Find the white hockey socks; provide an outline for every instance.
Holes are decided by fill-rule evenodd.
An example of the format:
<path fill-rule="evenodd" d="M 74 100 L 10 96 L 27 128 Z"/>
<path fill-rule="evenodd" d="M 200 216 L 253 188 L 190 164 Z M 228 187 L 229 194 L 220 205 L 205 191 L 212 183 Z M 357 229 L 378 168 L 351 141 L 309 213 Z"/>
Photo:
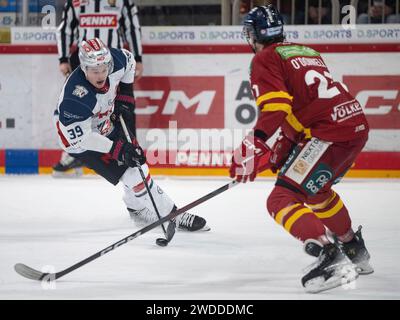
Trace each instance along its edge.
<path fill-rule="evenodd" d="M 143 181 L 138 168 L 128 168 L 121 179 L 124 185 L 124 189 L 125 193 L 123 199 L 128 208 L 139 211 L 148 208 L 154 216 L 153 222 L 159 219 L 156 214 L 151 200 Z M 169 197 L 156 183 L 150 176 L 148 167 L 145 163 L 142 167 L 148 185 L 159 213 L 163 217 L 169 214 L 172 210 L 174 206 L 174 202 Z"/>

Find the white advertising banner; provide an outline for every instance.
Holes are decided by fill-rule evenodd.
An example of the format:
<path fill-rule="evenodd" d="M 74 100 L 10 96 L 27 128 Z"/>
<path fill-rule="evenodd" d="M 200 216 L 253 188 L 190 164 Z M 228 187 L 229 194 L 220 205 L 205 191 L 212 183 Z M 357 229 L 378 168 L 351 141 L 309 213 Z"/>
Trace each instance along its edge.
<path fill-rule="evenodd" d="M 371 25 L 356 25 L 354 29 L 346 29 L 341 25 L 291 25 L 285 26 L 286 37 L 288 41 L 304 43 L 323 44 L 368 43 L 391 43 L 400 41 L 400 24 L 373 24 Z M 242 26 L 217 26 L 210 28 L 209 26 L 199 27 L 178 26 L 176 27 L 142 27 L 143 44 L 244 44 L 245 40 L 242 35 Z"/>
<path fill-rule="evenodd" d="M 32 116 L 32 69 L 29 59 L 21 59 L 17 56 L 0 56 L 0 120 L 1 124 L 0 133 L 0 149 L 15 147 L 22 147 L 31 146 Z"/>
<path fill-rule="evenodd" d="M 257 114 L 248 79 L 249 66 L 252 54 L 175 54 L 167 55 L 149 54 L 144 56 L 145 75 L 136 85 L 138 135 L 139 141 L 146 147 L 166 149 L 181 148 L 216 150 L 227 150 L 237 145 L 245 133 L 255 122 Z M 57 148 L 56 135 L 52 121 L 52 116 L 64 80 L 58 70 L 57 55 L 1 55 L 0 64 L 0 110 L 2 126 L 0 137 L 0 148 Z M 400 53 L 327 53 L 322 55 L 335 79 L 345 82 L 351 91 L 363 105 L 372 129 L 366 150 L 383 151 L 400 151 Z M 14 119 L 16 127 L 5 129 L 5 119 Z"/>
<path fill-rule="evenodd" d="M 371 24 L 369 25 L 356 25 L 354 29 L 346 29 L 341 25 L 291 25 L 285 26 L 286 37 L 288 41 L 298 42 L 308 44 L 335 44 L 358 43 L 400 43 L 400 24 Z M 242 26 L 166 26 L 164 27 L 142 27 L 142 41 L 144 45 L 156 45 L 161 44 L 168 45 L 221 44 L 231 44 L 240 45 L 246 43 L 242 35 Z M 12 27 L 11 32 L 12 36 L 11 40 L 11 44 L 56 44 L 55 28 L 27 27 Z"/>
<path fill-rule="evenodd" d="M 210 54 L 206 51 L 201 54 L 144 54 L 144 77 L 134 86 L 137 105 L 138 138 L 145 148 L 175 149 L 228 150 L 236 146 L 248 129 L 254 125 L 257 115 L 257 111 L 251 92 L 248 77 L 249 66 L 253 55 L 246 53 L 226 53 Z M 58 69 L 57 54 L 1 54 L 0 59 L 0 148 L 57 148 L 56 132 L 53 127 L 52 116 L 64 80 Z M 381 151 L 400 151 L 400 52 L 358 53 L 323 53 L 322 55 L 335 79 L 346 83 L 350 91 L 363 105 L 372 129 L 366 150 Z M 286 26 L 288 40 L 308 44 L 339 44 L 345 48 L 346 43 L 357 44 L 400 44 L 400 25 L 380 25 L 357 25 L 356 29 L 345 30 L 340 26 Z M 240 26 L 190 27 L 142 27 L 144 46 L 153 46 L 228 45 L 245 45 Z M 23 45 L 56 45 L 55 30 L 38 28 L 12 28 L 12 44 Z"/>
<path fill-rule="evenodd" d="M 56 45 L 56 28 L 27 27 L 11 27 L 11 44 L 20 45 L 33 45 L 31 44 L 40 45 Z"/>
<path fill-rule="evenodd" d="M 9 148 L 58 148 L 57 141 L 52 122 L 52 113 L 56 106 L 58 98 L 64 79 L 58 70 L 58 60 L 56 55 L 0 55 L 0 121 L 2 124 L 0 130 L 0 149 Z"/>

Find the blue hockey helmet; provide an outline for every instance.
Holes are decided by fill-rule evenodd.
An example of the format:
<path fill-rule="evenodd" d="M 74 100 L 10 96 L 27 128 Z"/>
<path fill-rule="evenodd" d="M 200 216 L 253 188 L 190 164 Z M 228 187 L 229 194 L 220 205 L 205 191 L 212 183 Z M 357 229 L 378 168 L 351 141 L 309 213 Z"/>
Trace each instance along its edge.
<path fill-rule="evenodd" d="M 243 34 L 250 45 L 254 51 L 255 47 L 255 43 L 266 44 L 274 42 L 277 40 L 283 40 L 284 38 L 283 27 L 284 23 L 281 15 L 275 6 L 271 5 L 266 6 L 259 6 L 252 9 L 247 15 L 244 20 Z"/>

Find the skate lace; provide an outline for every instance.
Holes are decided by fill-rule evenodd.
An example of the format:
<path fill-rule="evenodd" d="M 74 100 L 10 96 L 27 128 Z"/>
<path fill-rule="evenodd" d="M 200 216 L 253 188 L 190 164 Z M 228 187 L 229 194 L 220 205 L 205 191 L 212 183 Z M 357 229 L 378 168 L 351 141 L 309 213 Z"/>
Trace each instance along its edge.
<path fill-rule="evenodd" d="M 317 259 L 317 260 L 313 262 L 313 263 L 306 267 L 302 270 L 305 274 L 309 273 L 311 270 L 315 269 L 321 265 L 324 261 L 326 259 L 326 255 L 324 254 L 323 253 L 321 257 L 321 254 Z"/>
<path fill-rule="evenodd" d="M 191 213 L 185 212 L 187 213 L 184 213 L 179 221 L 179 226 L 183 226 L 189 228 L 192 226 L 195 216 L 190 214 Z"/>
<path fill-rule="evenodd" d="M 320 255 L 317 259 L 317 260 L 307 267 L 303 269 L 303 272 L 307 273 L 310 272 L 310 271 L 320 267 L 320 266 L 324 265 L 328 262 L 332 262 L 333 263 L 332 266 L 342 263 L 341 259 L 339 259 L 339 261 L 334 262 L 335 258 L 330 257 L 328 253 L 323 251 L 322 251 Z M 339 255 L 342 253 L 340 252 L 337 254 Z"/>

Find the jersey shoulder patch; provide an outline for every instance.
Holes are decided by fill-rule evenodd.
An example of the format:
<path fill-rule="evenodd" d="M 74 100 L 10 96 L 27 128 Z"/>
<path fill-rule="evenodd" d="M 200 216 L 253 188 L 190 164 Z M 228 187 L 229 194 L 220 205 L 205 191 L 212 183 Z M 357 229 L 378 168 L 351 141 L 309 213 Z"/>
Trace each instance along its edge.
<path fill-rule="evenodd" d="M 76 69 L 67 80 L 64 89 L 64 95 L 59 107 L 59 117 L 62 124 L 66 126 L 75 122 L 83 121 L 93 115 L 92 111 L 97 104 L 96 94 L 80 69 Z"/>
<path fill-rule="evenodd" d="M 290 44 L 279 45 L 275 47 L 275 52 L 284 60 L 286 60 L 290 58 L 299 56 L 308 57 L 313 57 L 320 56 L 320 53 L 313 49 L 304 45 L 294 44 L 288 43 Z"/>

